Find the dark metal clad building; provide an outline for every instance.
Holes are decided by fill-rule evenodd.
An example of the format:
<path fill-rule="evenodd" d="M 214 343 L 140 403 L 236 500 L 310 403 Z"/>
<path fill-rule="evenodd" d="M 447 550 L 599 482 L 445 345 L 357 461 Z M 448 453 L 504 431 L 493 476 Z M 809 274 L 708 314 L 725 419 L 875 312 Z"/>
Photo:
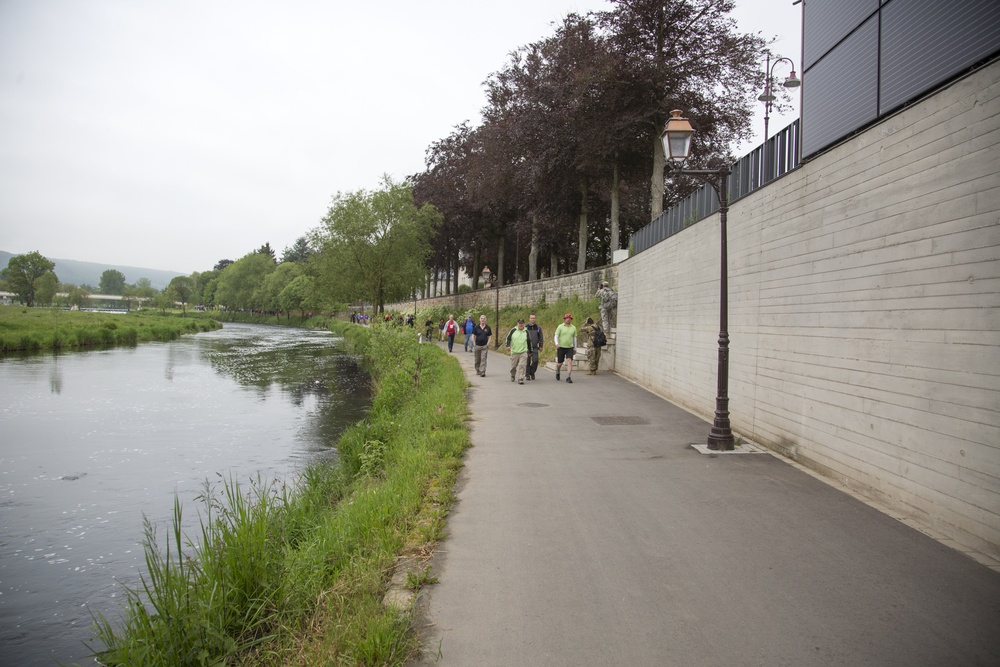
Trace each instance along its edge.
<path fill-rule="evenodd" d="M 887 115 L 970 69 L 1000 54 L 1000 3 L 995 0 L 804 0 L 801 157 L 805 159 Z"/>

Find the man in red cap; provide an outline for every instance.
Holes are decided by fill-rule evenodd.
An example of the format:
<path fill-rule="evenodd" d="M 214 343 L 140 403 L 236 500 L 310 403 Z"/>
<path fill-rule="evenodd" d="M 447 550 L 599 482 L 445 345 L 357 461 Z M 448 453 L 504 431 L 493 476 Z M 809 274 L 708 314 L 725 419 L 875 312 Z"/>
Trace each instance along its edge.
<path fill-rule="evenodd" d="M 567 374 L 566 383 L 573 383 L 571 378 L 573 358 L 575 352 L 577 332 L 576 328 L 572 323 L 573 316 L 569 313 L 565 313 L 563 323 L 558 326 L 555 331 L 554 341 L 557 348 L 557 358 L 556 379 L 558 382 L 561 378 L 561 371 L 562 365 L 565 359 L 567 366 Z"/>

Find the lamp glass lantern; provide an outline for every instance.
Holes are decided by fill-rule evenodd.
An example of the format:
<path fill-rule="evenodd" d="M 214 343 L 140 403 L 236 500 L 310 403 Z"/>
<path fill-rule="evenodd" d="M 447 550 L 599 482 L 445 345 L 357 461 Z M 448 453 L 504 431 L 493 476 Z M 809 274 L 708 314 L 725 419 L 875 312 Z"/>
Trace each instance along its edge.
<path fill-rule="evenodd" d="M 671 116 L 661 137 L 665 154 L 669 160 L 678 163 L 684 162 L 690 154 L 691 146 L 694 130 L 689 121 L 681 116 L 682 110 L 671 110 Z"/>

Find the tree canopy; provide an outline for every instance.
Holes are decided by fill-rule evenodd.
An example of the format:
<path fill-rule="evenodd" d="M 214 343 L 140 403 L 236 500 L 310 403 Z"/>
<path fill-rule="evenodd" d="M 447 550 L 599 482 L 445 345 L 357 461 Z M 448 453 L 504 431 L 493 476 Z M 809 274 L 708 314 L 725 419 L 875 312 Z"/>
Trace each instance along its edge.
<path fill-rule="evenodd" d="M 112 269 L 107 269 L 100 276 L 98 289 L 100 294 L 119 295 L 123 294 L 126 283 L 126 278 L 120 271 Z"/>
<path fill-rule="evenodd" d="M 444 214 L 431 262 L 441 271 L 460 264 L 474 277 L 483 262 L 495 267 L 500 276 L 536 277 L 537 258 L 548 254 L 551 273 L 605 263 L 626 238 L 662 212 L 667 186 L 669 199 L 685 195 L 695 186 L 685 179 L 667 179 L 664 155 L 659 137 L 671 109 L 682 108 L 698 130 L 693 165 L 724 157 L 733 141 L 748 137 L 755 95 L 764 77 L 758 65 L 767 42 L 758 35 L 741 34 L 731 16 L 734 0 L 610 0 L 611 10 L 584 15 L 570 14 L 556 27 L 553 35 L 515 50 L 505 65 L 486 80 L 487 102 L 478 128 L 465 123 L 428 150 L 426 171 L 414 177 L 418 201 L 434 203 Z M 528 257 L 527 273 L 519 262 Z"/>
<path fill-rule="evenodd" d="M 271 257 L 257 252 L 252 252 L 229 265 L 220 272 L 215 293 L 215 304 L 231 310 L 247 310 L 259 308 L 263 305 L 257 301 L 259 288 L 268 274 L 275 269 L 275 264 Z"/>
<path fill-rule="evenodd" d="M 191 299 L 194 294 L 195 284 L 191 277 L 183 276 L 177 276 L 172 279 L 167 288 L 167 293 L 171 300 L 182 303 L 182 308 L 186 313 L 186 305 L 191 302 Z"/>
<path fill-rule="evenodd" d="M 36 292 L 40 287 L 44 290 L 47 285 L 51 285 L 51 281 L 36 282 L 47 274 L 52 273 L 54 278 L 55 264 L 43 256 L 37 250 L 26 254 L 11 257 L 6 268 L 0 271 L 0 280 L 5 281 L 9 290 L 17 295 L 19 300 L 27 307 L 34 307 L 36 299 Z"/>
<path fill-rule="evenodd" d="M 422 285 L 427 259 L 431 251 L 430 239 L 440 224 L 441 214 L 431 205 L 415 206 L 411 184 L 394 182 L 384 175 L 381 188 L 374 191 L 361 190 L 336 194 L 320 227 L 314 231 L 313 245 L 320 249 L 314 263 L 320 288 L 334 300 L 349 302 L 363 296 L 381 313 L 387 301 L 407 298 Z"/>

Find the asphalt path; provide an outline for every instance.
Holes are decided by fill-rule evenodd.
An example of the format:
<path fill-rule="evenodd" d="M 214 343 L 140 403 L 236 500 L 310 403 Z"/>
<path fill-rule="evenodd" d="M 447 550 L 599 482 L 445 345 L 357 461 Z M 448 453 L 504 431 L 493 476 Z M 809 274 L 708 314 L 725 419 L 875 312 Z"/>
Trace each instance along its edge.
<path fill-rule="evenodd" d="M 486 377 L 476 376 L 471 355 L 454 348 L 471 384 L 472 441 L 458 485 L 457 500 L 432 565 L 438 581 L 418 595 L 416 625 L 425 650 L 417 665 L 461 666 L 716 665 L 906 665 L 1000 665 L 1000 571 L 982 564 L 771 454 L 703 455 L 691 447 L 705 442 L 711 425 L 617 375 L 573 373 L 574 384 L 556 381 L 552 371 L 539 369 L 536 382 L 510 383 L 508 357 L 490 352 Z"/>

